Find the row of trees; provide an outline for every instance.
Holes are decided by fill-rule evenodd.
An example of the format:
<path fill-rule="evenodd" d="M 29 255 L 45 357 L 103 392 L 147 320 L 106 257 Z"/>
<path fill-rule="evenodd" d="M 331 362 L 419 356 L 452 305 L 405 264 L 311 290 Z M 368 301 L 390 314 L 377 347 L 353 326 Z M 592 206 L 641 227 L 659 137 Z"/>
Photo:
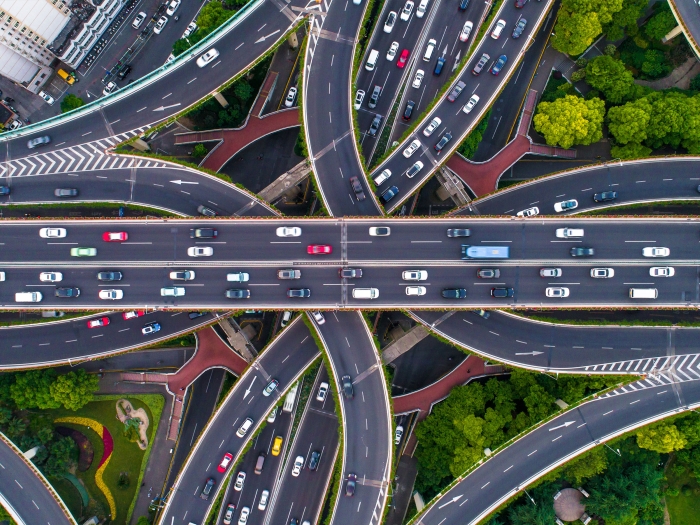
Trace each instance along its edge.
<path fill-rule="evenodd" d="M 556 400 L 561 399 L 568 403 L 575 402 L 590 393 L 616 383 L 620 379 L 615 377 L 559 377 L 557 381 L 545 375 L 516 370 L 506 378 L 492 378 L 484 383 L 476 382 L 453 389 L 448 398 L 434 408 L 430 416 L 417 427 L 416 434 L 419 443 L 417 451 L 418 469 L 417 488 L 426 498 L 430 498 L 453 479 L 483 457 L 485 447 L 494 448 L 546 417 L 557 409 Z"/>

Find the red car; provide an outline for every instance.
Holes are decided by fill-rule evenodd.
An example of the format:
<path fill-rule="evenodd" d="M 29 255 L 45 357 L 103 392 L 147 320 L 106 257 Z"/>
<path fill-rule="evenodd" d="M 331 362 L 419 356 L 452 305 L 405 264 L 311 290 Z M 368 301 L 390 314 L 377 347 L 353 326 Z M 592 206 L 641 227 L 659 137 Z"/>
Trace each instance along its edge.
<path fill-rule="evenodd" d="M 233 458 L 232 454 L 227 452 L 224 456 L 221 462 L 218 466 L 217 468 L 218 472 L 223 473 L 225 472 L 231 462 Z"/>
<path fill-rule="evenodd" d="M 106 326 L 110 324 L 110 318 L 105 316 L 103 317 L 89 320 L 87 323 L 88 328 L 94 328 L 99 327 Z"/>
<path fill-rule="evenodd" d="M 307 248 L 307 254 L 332 254 L 332 247 L 329 245 L 309 245 Z"/>
<path fill-rule="evenodd" d="M 128 236 L 127 232 L 104 232 L 102 237 L 104 242 L 122 242 L 127 240 Z"/>
<path fill-rule="evenodd" d="M 145 315 L 145 311 L 131 311 L 127 312 L 123 312 L 123 320 L 127 320 L 140 317 Z"/>
<path fill-rule="evenodd" d="M 397 67 L 402 68 L 404 68 L 407 62 L 410 53 L 408 49 L 404 49 L 401 53 L 401 54 L 397 62 Z"/>

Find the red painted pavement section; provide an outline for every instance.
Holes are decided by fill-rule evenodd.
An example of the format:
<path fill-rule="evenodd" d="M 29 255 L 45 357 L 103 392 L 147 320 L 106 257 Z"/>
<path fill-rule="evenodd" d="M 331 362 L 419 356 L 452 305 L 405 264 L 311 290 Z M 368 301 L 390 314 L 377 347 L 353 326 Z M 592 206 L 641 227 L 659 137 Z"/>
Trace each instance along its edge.
<path fill-rule="evenodd" d="M 425 388 L 409 394 L 393 397 L 393 406 L 395 415 L 409 412 L 419 410 L 418 420 L 422 420 L 426 418 L 430 412 L 432 405 L 448 396 L 450 391 L 456 386 L 465 384 L 471 377 L 482 376 L 485 372 L 485 368 L 484 361 L 474 356 L 470 356 L 450 373 L 431 385 Z"/>

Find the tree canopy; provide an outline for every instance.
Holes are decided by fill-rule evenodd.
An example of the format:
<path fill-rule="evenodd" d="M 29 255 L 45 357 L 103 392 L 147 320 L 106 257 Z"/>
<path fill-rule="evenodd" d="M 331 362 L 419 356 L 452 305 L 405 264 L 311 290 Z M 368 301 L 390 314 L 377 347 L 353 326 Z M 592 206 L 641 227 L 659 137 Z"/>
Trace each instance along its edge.
<path fill-rule="evenodd" d="M 82 106 L 86 103 L 84 100 L 72 94 L 67 94 L 61 101 L 60 105 L 62 113 L 65 113 Z"/>
<path fill-rule="evenodd" d="M 33 408 L 46 409 L 57 408 L 61 406 L 71 410 L 77 410 L 93 399 L 93 393 L 97 391 L 99 379 L 95 375 L 87 374 L 84 370 L 72 371 L 66 374 L 58 376 L 52 369 L 47 370 L 35 370 L 14 374 L 14 383 L 9 387 L 11 399 L 19 409 L 26 409 Z"/>
<path fill-rule="evenodd" d="M 597 98 L 586 100 L 572 95 L 568 95 L 553 102 L 542 102 L 538 105 L 537 112 L 533 120 L 535 129 L 544 136 L 547 144 L 567 148 L 576 145 L 588 145 L 598 141 L 602 138 L 602 126 L 605 114 L 605 106 L 603 101 Z"/>
<path fill-rule="evenodd" d="M 613 22 L 613 15 L 623 9 L 623 0 L 562 0 L 561 6 L 552 38 L 552 44 L 555 49 L 570 55 L 578 55 L 584 52 L 603 31 L 603 24 L 609 24 Z"/>
<path fill-rule="evenodd" d="M 591 87 L 600 91 L 608 102 L 617 104 L 622 102 L 629 94 L 634 83 L 634 79 L 632 73 L 626 69 L 624 64 L 619 60 L 607 55 L 601 55 L 589 61 L 585 69 L 586 71 L 585 80 Z"/>

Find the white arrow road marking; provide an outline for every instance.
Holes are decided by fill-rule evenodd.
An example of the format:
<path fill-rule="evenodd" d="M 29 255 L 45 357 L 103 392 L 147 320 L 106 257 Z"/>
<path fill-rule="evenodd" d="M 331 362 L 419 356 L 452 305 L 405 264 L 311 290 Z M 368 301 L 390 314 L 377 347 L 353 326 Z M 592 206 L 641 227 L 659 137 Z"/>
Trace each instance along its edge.
<path fill-rule="evenodd" d="M 553 431 L 558 429 L 567 427 L 575 423 L 575 421 L 568 421 L 563 424 L 552 428 L 548 429 L 549 431 Z"/>
<path fill-rule="evenodd" d="M 459 495 L 454 497 L 453 498 L 437 508 L 441 509 L 444 508 L 446 506 L 459 500 L 463 495 Z"/>
<path fill-rule="evenodd" d="M 159 111 L 157 112 L 163 111 L 170 108 L 177 107 L 181 105 L 181 103 L 177 103 L 172 105 L 166 106 L 162 106 L 158 108 L 156 108 L 152 111 Z"/>
<path fill-rule="evenodd" d="M 244 395 L 244 399 L 248 396 L 251 391 L 252 387 L 254 383 L 257 378 L 257 376 L 254 376 L 249 388 L 245 391 Z"/>
<path fill-rule="evenodd" d="M 256 43 L 260 43 L 265 41 L 266 39 L 271 37 L 280 32 L 280 30 L 279 29 L 269 34 L 262 37 L 256 41 L 254 42 Z"/>
<path fill-rule="evenodd" d="M 544 352 L 536 351 L 531 351 L 533 352 L 519 353 L 515 353 L 516 356 L 533 355 L 533 356 L 538 355 L 543 353 Z"/>
<path fill-rule="evenodd" d="M 185 184 L 192 184 L 196 185 L 200 183 L 196 182 L 192 182 L 179 180 L 171 180 L 173 181 L 169 181 L 169 182 L 180 185 Z"/>

